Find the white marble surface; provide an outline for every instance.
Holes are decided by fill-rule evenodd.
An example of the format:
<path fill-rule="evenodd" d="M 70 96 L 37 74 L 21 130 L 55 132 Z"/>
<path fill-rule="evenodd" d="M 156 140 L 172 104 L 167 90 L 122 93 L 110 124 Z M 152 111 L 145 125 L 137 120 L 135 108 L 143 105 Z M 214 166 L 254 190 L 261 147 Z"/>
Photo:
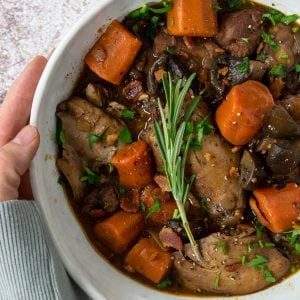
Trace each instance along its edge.
<path fill-rule="evenodd" d="M 4 0 L 0 0 L 0 103 L 2 102 L 8 88 L 30 59 L 34 56 L 39 54 L 46 55 L 53 49 L 64 35 L 79 18 L 84 13 L 100 0 Z"/>

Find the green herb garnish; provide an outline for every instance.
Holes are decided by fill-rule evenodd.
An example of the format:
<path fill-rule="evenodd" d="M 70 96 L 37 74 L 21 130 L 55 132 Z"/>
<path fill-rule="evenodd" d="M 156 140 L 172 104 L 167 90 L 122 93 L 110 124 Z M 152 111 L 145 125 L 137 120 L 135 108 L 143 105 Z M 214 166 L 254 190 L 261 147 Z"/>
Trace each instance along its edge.
<path fill-rule="evenodd" d="M 266 248 L 274 248 L 275 246 L 275 244 L 270 242 L 268 242 L 264 244 Z"/>
<path fill-rule="evenodd" d="M 284 14 L 283 14 L 277 10 L 273 9 L 274 8 L 269 8 L 262 16 L 262 18 L 267 19 L 271 22 L 271 23 L 274 27 L 277 23 L 281 21 L 281 20 L 284 16 Z"/>
<path fill-rule="evenodd" d="M 300 64 L 297 64 L 295 68 L 296 72 L 300 73 Z"/>
<path fill-rule="evenodd" d="M 272 67 L 270 71 L 269 70 L 269 75 L 272 76 L 279 78 L 285 78 L 287 75 L 288 70 L 286 66 L 278 65 L 273 67 Z"/>
<path fill-rule="evenodd" d="M 251 266 L 258 268 L 263 264 L 268 262 L 268 259 L 266 257 L 258 255 L 256 255 L 256 257 L 251 260 L 250 260 L 248 264 Z"/>
<path fill-rule="evenodd" d="M 87 138 L 88 139 L 89 147 L 91 150 L 93 145 L 93 144 L 97 142 L 105 140 L 104 139 L 104 137 L 102 136 L 97 135 L 93 134 L 89 134 Z"/>
<path fill-rule="evenodd" d="M 257 57 L 257 59 L 264 62 L 267 58 L 268 57 L 266 53 L 264 52 L 260 52 Z"/>
<path fill-rule="evenodd" d="M 186 109 L 183 116 L 180 115 L 183 103 L 186 95 L 196 74 L 194 72 L 187 80 L 182 89 L 182 79 L 178 79 L 174 84 L 170 73 L 168 79 L 164 75 L 162 80 L 166 99 L 166 110 L 163 109 L 161 101 L 158 98 L 158 104 L 162 126 L 155 119 L 154 124 L 154 131 L 157 143 L 164 162 L 164 167 L 168 182 L 182 220 L 183 226 L 187 234 L 190 241 L 192 250 L 195 256 L 196 260 L 200 261 L 201 258 L 198 246 L 191 231 L 186 215 L 185 206 L 189 191 L 194 180 L 195 176 L 191 176 L 187 182 L 185 179 L 185 167 L 187 156 L 191 146 L 192 136 L 184 137 L 186 126 L 194 110 L 200 101 L 200 97 L 194 97 Z M 182 142 L 185 138 L 185 143 Z"/>
<path fill-rule="evenodd" d="M 218 289 L 219 288 L 220 278 L 220 273 L 216 276 L 214 284 L 215 289 Z"/>
<path fill-rule="evenodd" d="M 282 23 L 286 25 L 288 25 L 294 22 L 298 19 L 299 19 L 299 16 L 295 14 L 291 15 L 282 17 L 281 22 Z"/>
<path fill-rule="evenodd" d="M 172 7 L 172 1 L 169 1 L 165 0 L 160 2 L 160 4 L 163 6 L 161 7 L 153 7 L 146 4 L 137 9 L 134 10 L 125 17 L 128 19 L 136 19 L 140 20 L 143 19 L 148 16 L 150 12 L 157 14 L 164 14 L 168 12 Z"/>
<path fill-rule="evenodd" d="M 241 258 L 241 262 L 243 266 L 244 265 L 246 264 L 246 257 L 244 254 Z"/>
<path fill-rule="evenodd" d="M 111 174 L 114 170 L 114 165 L 113 167 L 112 163 L 108 163 L 107 166 L 109 174 L 110 172 Z"/>
<path fill-rule="evenodd" d="M 172 285 L 172 283 L 170 279 L 169 278 L 165 278 L 164 280 L 160 282 L 157 286 L 159 288 L 165 288 L 171 285 Z"/>
<path fill-rule="evenodd" d="M 65 137 L 64 133 L 62 129 L 62 123 L 60 119 L 57 119 L 56 128 L 56 141 L 58 145 L 62 146 L 65 142 Z"/>
<path fill-rule="evenodd" d="M 119 134 L 119 137 L 118 137 L 120 141 L 127 144 L 132 143 L 132 137 L 130 132 L 126 126 L 124 129 L 123 128 Z"/>
<path fill-rule="evenodd" d="M 256 257 L 249 261 L 249 265 L 254 267 L 258 270 L 261 270 L 263 273 L 265 280 L 269 282 L 276 282 L 276 279 L 270 271 L 267 266 L 268 261 L 269 262 L 268 258 L 264 257 L 265 256 L 256 255 Z"/>
<path fill-rule="evenodd" d="M 245 43 L 249 43 L 249 38 L 244 37 L 242 38 L 240 39 Z"/>
<path fill-rule="evenodd" d="M 264 248 L 264 242 L 262 240 L 258 240 L 258 245 L 261 247 L 259 248 Z"/>
<path fill-rule="evenodd" d="M 128 109 L 124 109 L 122 112 L 122 117 L 126 118 L 127 119 L 134 119 L 135 115 L 135 112 Z"/>
<path fill-rule="evenodd" d="M 202 209 L 207 212 L 208 210 L 207 203 L 206 205 L 207 199 L 208 198 L 203 196 L 201 197 L 200 198 L 200 204 Z"/>
<path fill-rule="evenodd" d="M 242 65 L 236 68 L 236 70 L 240 73 L 245 73 L 249 72 L 250 65 L 250 61 L 248 57 L 244 57 L 243 60 Z"/>
<path fill-rule="evenodd" d="M 298 26 L 296 26 L 292 28 L 292 32 L 295 33 L 299 31 L 300 27 Z"/>
<path fill-rule="evenodd" d="M 259 237 L 261 237 L 264 230 L 264 226 L 256 219 L 255 221 L 255 225 L 254 223 L 256 229 L 256 233 L 257 237 L 261 238 Z"/>
<path fill-rule="evenodd" d="M 58 184 L 64 187 L 66 186 L 66 183 L 60 176 L 57 181 Z"/>
<path fill-rule="evenodd" d="M 146 220 L 148 218 L 153 214 L 159 210 L 160 210 L 161 206 L 159 201 L 156 201 L 149 210 L 146 216 Z"/>
<path fill-rule="evenodd" d="M 270 45 L 273 49 L 277 51 L 280 50 L 280 45 L 275 42 L 270 35 L 269 35 L 265 32 L 263 32 L 262 35 L 262 37 L 266 44 Z"/>
<path fill-rule="evenodd" d="M 228 254 L 228 250 L 227 246 L 226 241 L 219 241 L 221 242 L 217 243 L 217 247 L 222 250 L 223 254 L 226 255 Z"/>
<path fill-rule="evenodd" d="M 140 211 L 143 213 L 147 212 L 146 211 L 146 206 L 143 201 L 142 203 L 141 201 L 140 207 Z"/>
<path fill-rule="evenodd" d="M 84 167 L 85 173 L 86 175 L 81 177 L 80 180 L 83 182 L 88 182 L 88 184 L 92 185 L 96 185 L 98 184 L 100 180 L 100 176 L 93 172 L 90 168 L 86 167 Z"/>
<path fill-rule="evenodd" d="M 126 195 L 127 191 L 124 187 L 120 186 L 119 185 L 118 190 L 120 195 Z"/>
<path fill-rule="evenodd" d="M 280 57 L 281 60 L 287 60 L 289 58 L 288 54 L 282 54 Z"/>

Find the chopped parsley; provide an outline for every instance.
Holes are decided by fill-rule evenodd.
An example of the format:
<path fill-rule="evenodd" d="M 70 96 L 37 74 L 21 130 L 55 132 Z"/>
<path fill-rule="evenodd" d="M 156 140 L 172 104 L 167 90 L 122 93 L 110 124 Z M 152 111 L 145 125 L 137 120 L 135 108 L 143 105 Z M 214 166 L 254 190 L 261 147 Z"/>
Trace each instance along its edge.
<path fill-rule="evenodd" d="M 282 23 L 286 25 L 288 25 L 294 22 L 298 19 L 299 19 L 299 16 L 295 14 L 291 15 L 282 17 L 281 22 Z"/>
<path fill-rule="evenodd" d="M 256 233 L 257 237 L 261 238 L 259 237 L 261 237 L 264 230 L 264 227 L 256 218 L 255 223 Z"/>
<path fill-rule="evenodd" d="M 300 253 L 300 227 L 299 229 L 297 225 L 297 228 L 294 229 L 290 231 L 284 233 L 288 236 L 290 245 L 292 245 L 293 246 L 296 253 Z"/>
<path fill-rule="evenodd" d="M 275 244 L 270 242 L 268 242 L 264 244 L 266 248 L 274 248 L 275 246 Z"/>
<path fill-rule="evenodd" d="M 165 0 L 160 2 L 160 4 L 163 6 L 161 7 L 153 7 L 146 4 L 134 10 L 125 17 L 128 19 L 134 19 L 141 20 L 148 16 L 149 16 L 150 12 L 157 14 L 164 14 L 168 12 L 169 12 L 172 7 L 172 1 Z"/>
<path fill-rule="evenodd" d="M 142 203 L 141 201 L 140 207 L 140 211 L 143 213 L 147 212 L 146 211 L 146 206 L 143 201 Z"/>
<path fill-rule="evenodd" d="M 119 185 L 118 190 L 120 195 L 126 195 L 127 191 L 124 187 L 120 186 Z"/>
<path fill-rule="evenodd" d="M 219 288 L 220 280 L 220 273 L 218 273 L 215 279 L 214 285 L 215 289 L 218 289 Z"/>
<path fill-rule="evenodd" d="M 270 71 L 269 70 L 269 75 L 274 77 L 281 78 L 285 78 L 287 75 L 288 70 L 286 66 L 278 65 L 273 67 L 272 67 Z"/>
<path fill-rule="evenodd" d="M 64 133 L 62 129 L 62 124 L 60 120 L 58 119 L 57 118 L 56 131 L 56 141 L 58 145 L 62 146 L 65 142 L 65 137 Z"/>
<path fill-rule="evenodd" d="M 126 144 L 132 143 L 132 137 L 130 132 L 126 126 L 124 129 L 123 128 L 119 134 L 119 137 L 118 137 L 120 141 Z"/>
<path fill-rule="evenodd" d="M 292 28 L 292 32 L 295 33 L 299 31 L 300 27 L 298 26 L 296 26 Z"/>
<path fill-rule="evenodd" d="M 209 123 L 209 116 L 205 116 L 201 121 L 197 123 L 191 122 L 187 122 L 184 134 L 185 136 L 189 136 L 192 133 L 193 137 L 191 141 L 191 147 L 195 150 L 200 150 L 202 144 L 203 136 L 209 134 L 214 128 L 214 126 Z"/>
<path fill-rule="evenodd" d="M 243 266 L 244 265 L 246 264 L 246 257 L 244 254 L 241 258 L 241 262 Z"/>
<path fill-rule="evenodd" d="M 226 255 L 228 254 L 228 248 L 226 242 L 227 241 L 219 241 L 221 242 L 217 243 L 217 247 L 222 250 L 223 254 Z"/>
<path fill-rule="evenodd" d="M 173 46 L 167 46 L 166 49 L 167 52 L 172 55 L 175 53 L 175 47 Z"/>
<path fill-rule="evenodd" d="M 284 14 L 275 9 L 271 8 L 269 8 L 262 16 L 263 19 L 268 19 L 271 23 L 274 26 L 281 21 L 281 20 L 284 16 Z"/>
<path fill-rule="evenodd" d="M 170 279 L 169 278 L 165 278 L 164 280 L 160 282 L 157 286 L 159 288 L 165 288 L 171 285 L 172 285 L 172 283 Z"/>
<path fill-rule="evenodd" d="M 263 19 L 268 19 L 274 27 L 277 23 L 281 23 L 285 25 L 288 25 L 296 21 L 299 17 L 299 16 L 295 14 L 287 16 L 275 9 L 271 8 L 269 8 L 262 16 Z"/>
<path fill-rule="evenodd" d="M 270 45 L 273 49 L 277 51 L 280 50 L 280 45 L 275 42 L 272 37 L 265 32 L 263 32 L 262 35 L 262 37 L 266 44 Z"/>
<path fill-rule="evenodd" d="M 260 52 L 257 57 L 257 59 L 264 62 L 267 58 L 269 56 L 264 52 Z"/>
<path fill-rule="evenodd" d="M 93 145 L 93 144 L 97 142 L 105 140 L 104 139 L 104 137 L 102 136 L 97 135 L 93 134 L 89 134 L 87 138 L 88 139 L 89 147 L 91 150 Z"/>
<path fill-rule="evenodd" d="M 85 175 L 80 178 L 80 181 L 84 182 L 88 182 L 88 184 L 92 185 L 96 185 L 98 184 L 100 180 L 100 176 L 93 172 L 90 168 L 86 167 L 84 167 L 85 173 Z"/>
<path fill-rule="evenodd" d="M 135 115 L 135 112 L 128 109 L 124 109 L 122 112 L 122 117 L 126 118 L 127 119 L 134 119 Z"/>
<path fill-rule="evenodd" d="M 172 219 L 178 220 L 182 218 L 181 217 L 178 209 L 177 208 L 175 209 L 174 210 L 173 214 Z"/>
<path fill-rule="evenodd" d="M 108 172 L 111 173 L 114 171 L 114 167 L 112 163 L 108 163 L 107 166 Z"/>
<path fill-rule="evenodd" d="M 282 54 L 280 57 L 281 60 L 287 60 L 289 58 L 288 54 Z"/>
<path fill-rule="evenodd" d="M 296 72 L 300 73 L 300 64 L 297 64 L 295 69 L 296 71 Z"/>
<path fill-rule="evenodd" d="M 146 220 L 148 218 L 153 214 L 159 210 L 160 210 L 161 206 L 159 201 L 156 201 L 149 210 L 146 216 Z"/>
<path fill-rule="evenodd" d="M 207 199 L 207 197 L 201 196 L 200 199 L 200 204 L 202 209 L 207 212 L 208 210 L 207 203 L 206 205 Z"/>
<path fill-rule="evenodd" d="M 264 248 L 264 242 L 262 240 L 258 240 L 258 245 L 261 247 L 259 248 Z"/>
<path fill-rule="evenodd" d="M 62 186 L 66 186 L 66 184 L 64 180 L 60 177 L 59 177 L 57 181 L 58 184 Z"/>
<path fill-rule="evenodd" d="M 242 38 L 240 39 L 245 43 L 249 43 L 249 38 L 244 37 Z"/>
<path fill-rule="evenodd" d="M 236 68 L 236 70 L 240 73 L 245 73 L 249 72 L 250 65 L 250 61 L 248 57 L 244 57 L 243 60 L 242 65 Z"/>
<path fill-rule="evenodd" d="M 266 281 L 269 282 L 276 282 L 276 279 L 270 271 L 267 266 L 268 261 L 269 262 L 268 258 L 265 257 L 260 255 L 255 255 L 257 256 L 248 262 L 249 265 L 254 267 L 257 270 L 259 270 L 263 272 L 263 275 Z"/>

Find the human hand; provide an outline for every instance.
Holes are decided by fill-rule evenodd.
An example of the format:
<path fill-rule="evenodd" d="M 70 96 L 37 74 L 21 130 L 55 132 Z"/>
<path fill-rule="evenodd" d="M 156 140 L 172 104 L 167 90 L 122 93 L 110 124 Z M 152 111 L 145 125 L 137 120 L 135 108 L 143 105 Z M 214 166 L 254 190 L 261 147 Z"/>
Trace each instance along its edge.
<path fill-rule="evenodd" d="M 32 195 L 28 174 L 29 165 L 35 154 L 39 145 L 39 134 L 36 128 L 26 124 L 28 123 L 33 98 L 36 87 L 47 62 L 46 57 L 38 56 L 31 61 L 22 73 L 16 80 L 8 92 L 0 109 L 0 201 L 12 199 L 17 199 L 21 197 L 24 199 L 31 199 Z"/>

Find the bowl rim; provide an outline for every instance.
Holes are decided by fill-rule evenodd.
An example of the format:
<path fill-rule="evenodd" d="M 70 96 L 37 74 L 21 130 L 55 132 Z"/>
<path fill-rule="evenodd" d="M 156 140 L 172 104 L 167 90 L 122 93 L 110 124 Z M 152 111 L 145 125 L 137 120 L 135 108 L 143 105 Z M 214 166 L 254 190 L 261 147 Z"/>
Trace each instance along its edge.
<path fill-rule="evenodd" d="M 42 102 L 42 97 L 47 85 L 47 80 L 52 73 L 53 69 L 59 61 L 67 45 L 74 39 L 81 28 L 88 24 L 90 20 L 94 18 L 98 15 L 100 10 L 104 9 L 116 0 L 102 0 L 98 3 L 97 3 L 85 13 L 79 19 L 62 39 L 51 56 L 42 75 L 36 90 L 35 92 L 31 114 L 30 119 L 30 124 L 37 127 L 38 123 L 38 115 Z M 93 299 L 106 299 L 104 295 L 99 294 L 99 290 L 85 278 L 77 273 L 80 265 L 75 265 L 73 260 L 63 251 L 57 242 L 51 231 L 49 230 L 51 236 L 55 246 L 66 269 L 71 275 L 79 286 L 85 291 L 87 295 Z M 31 170 L 36 170 L 37 161 L 34 159 L 31 164 L 30 170 L 30 174 L 32 189 L 37 199 L 40 199 L 41 194 L 38 185 L 39 179 L 39 175 Z M 255 294 L 248 294 L 250 295 L 228 297 L 228 299 L 240 299 L 244 297 L 253 295 L 255 298 Z M 47 217 L 43 217 L 48 226 L 49 226 Z M 178 298 L 182 299 L 181 297 L 192 298 L 194 296 L 182 296 Z M 224 296 L 220 296 L 216 295 L 216 298 L 223 299 Z M 155 291 L 147 286 L 142 287 Z M 41 213 L 45 215 L 43 208 Z M 254 0 L 254 2 L 261 2 L 258 0 Z M 177 298 L 175 294 L 173 299 Z M 160 294 L 165 295 L 162 291 Z M 205 296 L 200 298 L 205 299 Z"/>

